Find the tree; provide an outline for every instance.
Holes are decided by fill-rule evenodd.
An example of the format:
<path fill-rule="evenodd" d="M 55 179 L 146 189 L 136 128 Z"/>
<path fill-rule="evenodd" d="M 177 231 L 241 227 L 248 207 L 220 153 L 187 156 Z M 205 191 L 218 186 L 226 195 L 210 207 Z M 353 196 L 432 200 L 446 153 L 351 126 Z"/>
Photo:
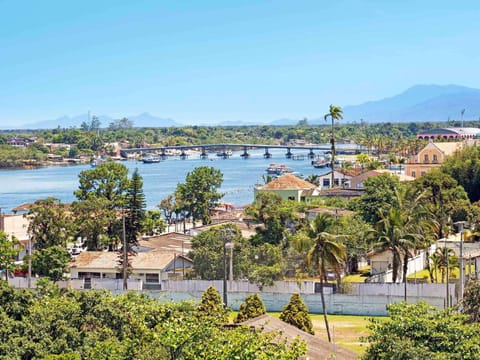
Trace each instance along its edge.
<path fill-rule="evenodd" d="M 192 249 L 190 256 L 193 261 L 193 274 L 204 280 L 213 280 L 222 279 L 224 275 L 223 256 L 224 241 L 233 242 L 234 246 L 233 251 L 233 273 L 234 277 L 246 277 L 250 263 L 248 259 L 250 252 L 248 242 L 242 238 L 240 230 L 235 226 L 224 225 L 212 228 L 200 233 L 192 239 Z M 228 238 L 224 239 L 226 235 Z"/>
<path fill-rule="evenodd" d="M 169 226 L 172 222 L 173 215 L 175 214 L 176 205 L 175 201 L 175 197 L 173 194 L 169 194 L 166 198 L 162 199 L 159 205 L 158 206 L 159 209 L 163 211 L 164 216 Z"/>
<path fill-rule="evenodd" d="M 209 286 L 202 295 L 199 305 L 197 307 L 197 311 L 200 316 L 205 317 L 203 316 L 211 317 L 217 319 L 220 323 L 225 324 L 228 320 L 228 312 L 223 303 L 219 292 L 212 286 Z"/>
<path fill-rule="evenodd" d="M 277 194 L 270 192 L 264 192 L 257 194 L 254 203 L 247 207 L 245 211 L 247 215 L 252 216 L 256 222 L 258 222 L 262 224 L 255 229 L 257 233 L 252 239 L 252 243 L 256 245 L 266 243 L 277 245 L 281 243 L 285 237 L 285 229 L 289 223 L 293 223 L 296 219 L 296 215 L 294 213 L 294 208 L 291 202 L 285 201 Z"/>
<path fill-rule="evenodd" d="M 201 220 L 203 225 L 210 223 L 210 209 L 214 207 L 223 196 L 223 194 L 217 192 L 223 181 L 223 175 L 219 170 L 212 167 L 202 166 L 196 168 L 187 174 L 185 183 L 177 185 L 176 193 L 176 197 L 182 201 L 192 218 L 194 227 L 196 220 Z"/>
<path fill-rule="evenodd" d="M 414 199 L 410 198 L 407 192 L 403 192 L 396 190 L 396 207 L 392 207 L 386 212 L 379 212 L 380 219 L 375 226 L 375 232 L 376 242 L 373 247 L 379 251 L 391 251 L 392 255 L 392 281 L 396 283 L 401 266 L 403 263 L 403 282 L 407 282 L 406 275 L 408 268 L 408 258 L 411 252 L 425 245 L 421 243 L 426 239 L 425 235 L 429 230 L 433 228 L 433 223 L 427 221 L 428 215 L 420 205 L 421 195 Z"/>
<path fill-rule="evenodd" d="M 456 153 L 452 156 L 446 159 L 442 165 L 441 170 L 444 173 L 449 175 L 458 181 L 458 184 L 462 186 L 466 191 L 471 202 L 475 202 L 480 200 L 480 148 L 477 146 L 466 146 L 463 150 Z"/>
<path fill-rule="evenodd" d="M 478 359 L 480 335 L 480 327 L 477 323 L 471 324 L 466 324 L 467 316 L 463 315 L 452 309 L 447 309 L 440 311 L 424 302 L 411 304 L 403 303 L 386 305 L 390 316 L 385 320 L 372 320 L 369 326 L 370 334 L 364 339 L 368 344 L 363 360 L 376 359 Z"/>
<path fill-rule="evenodd" d="M 143 183 L 142 178 L 139 174 L 136 168 L 126 191 L 126 234 L 128 251 L 132 251 L 132 247 L 138 244 L 137 237 L 142 231 L 142 222 L 144 221 L 146 212 L 145 208 L 146 206 L 145 196 L 143 190 Z"/>
<path fill-rule="evenodd" d="M 20 250 L 15 247 L 19 242 L 14 238 L 10 241 L 7 234 L 0 230 L 0 270 L 4 271 L 5 279 L 6 281 L 8 278 L 8 273 L 13 271 L 15 263 L 15 257 Z"/>
<path fill-rule="evenodd" d="M 38 275 L 48 277 L 50 280 L 55 282 L 63 279 L 65 273 L 69 271 L 68 265 L 70 261 L 70 256 L 65 248 L 58 246 L 52 246 L 37 251 L 33 253 L 31 261 L 32 263 L 32 271 Z"/>
<path fill-rule="evenodd" d="M 463 313 L 469 316 L 468 322 L 473 323 L 480 323 L 480 282 L 475 280 L 470 280 L 467 284 L 462 300 L 461 307 Z"/>
<path fill-rule="evenodd" d="M 145 214 L 145 218 L 141 221 L 141 226 L 145 235 L 150 236 L 160 235 L 164 231 L 166 227 L 164 219 L 161 218 L 161 214 L 159 210 L 147 210 Z"/>
<path fill-rule="evenodd" d="M 397 207 L 398 204 L 395 193 L 396 189 L 400 186 L 398 177 L 387 174 L 382 174 L 379 176 L 374 176 L 367 178 L 364 182 L 364 193 L 354 205 L 354 209 L 360 213 L 365 221 L 371 224 L 374 224 L 378 222 L 380 218 L 380 214 L 386 211 L 391 207 Z"/>
<path fill-rule="evenodd" d="M 333 223 L 334 219 L 331 214 L 324 213 L 318 215 L 313 222 L 309 223 L 306 233 L 308 237 L 312 242 L 307 254 L 307 262 L 313 265 L 319 275 L 320 281 L 320 292 L 325 323 L 329 342 L 331 342 L 331 338 L 326 309 L 324 294 L 323 290 L 324 284 L 327 280 L 327 269 L 336 270 L 342 266 L 346 259 L 346 247 L 337 241 L 339 237 L 328 232 Z"/>
<path fill-rule="evenodd" d="M 32 240 L 35 244 L 36 249 L 43 249 L 51 246 L 58 245 L 66 247 L 68 238 L 74 234 L 73 223 L 69 214 L 66 210 L 66 206 L 57 198 L 49 197 L 50 198 L 37 200 L 25 215 L 29 220 L 28 232 Z"/>
<path fill-rule="evenodd" d="M 467 210 L 467 215 L 460 209 L 468 209 L 470 205 L 467 194 L 462 187 L 458 185 L 457 181 L 447 174 L 441 172 L 440 170 L 434 169 L 414 181 L 413 185 L 417 190 L 417 192 L 424 192 L 422 199 L 422 204 L 428 208 L 431 216 L 438 224 L 437 238 L 441 239 L 448 235 L 447 222 L 449 217 L 453 221 L 465 221 L 472 217 L 472 211 Z"/>
<path fill-rule="evenodd" d="M 258 294 L 253 294 L 246 297 L 245 301 L 239 306 L 239 311 L 234 321 L 236 323 L 240 323 L 249 319 L 257 317 L 266 313 L 266 309 L 264 305 L 262 300 Z"/>
<path fill-rule="evenodd" d="M 310 318 L 308 309 L 300 295 L 301 294 L 295 293 L 291 297 L 289 302 L 283 309 L 280 315 L 280 320 L 281 320 L 300 329 L 313 335 L 314 333 L 313 326 Z"/>
<path fill-rule="evenodd" d="M 79 189 L 74 193 L 79 202 L 74 202 L 73 207 L 76 218 L 78 219 L 79 230 L 82 234 L 93 237 L 87 240 L 90 250 L 97 250 L 100 245 L 98 241 L 99 237 L 105 235 L 109 244 L 118 243 L 121 237 L 121 213 L 125 209 L 126 201 L 125 197 L 130 182 L 128 178 L 128 170 L 125 165 L 113 162 L 105 162 L 93 169 L 82 171 L 79 175 L 79 180 L 80 184 Z M 94 217 L 92 213 L 96 214 Z"/>
<path fill-rule="evenodd" d="M 328 117 L 332 118 L 331 119 L 331 136 L 330 140 L 331 146 L 331 160 L 330 164 L 331 168 L 331 180 L 330 187 L 334 187 L 334 176 L 335 154 L 335 143 L 334 122 L 343 119 L 343 112 L 341 107 L 339 106 L 330 105 L 329 109 L 329 113 L 324 115 L 324 119 L 326 122 Z"/>

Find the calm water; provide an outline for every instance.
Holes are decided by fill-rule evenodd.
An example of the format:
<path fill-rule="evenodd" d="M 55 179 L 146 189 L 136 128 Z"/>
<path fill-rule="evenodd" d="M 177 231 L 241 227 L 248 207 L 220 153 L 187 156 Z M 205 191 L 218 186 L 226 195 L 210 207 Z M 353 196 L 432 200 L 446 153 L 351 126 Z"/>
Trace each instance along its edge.
<path fill-rule="evenodd" d="M 198 155 L 191 156 L 185 160 L 177 158 L 170 158 L 159 163 L 145 164 L 141 162 L 131 161 L 123 162 L 132 173 L 136 167 L 143 178 L 145 194 L 148 208 L 155 208 L 163 198 L 174 192 L 178 182 L 184 182 L 186 174 L 199 166 L 210 166 L 218 169 L 223 173 L 224 179 L 221 191 L 226 194 L 222 200 L 239 206 L 251 203 L 253 199 L 253 188 L 256 183 L 263 183 L 262 176 L 266 175 L 266 169 L 270 163 L 284 164 L 305 176 L 312 174 L 322 174 L 329 169 L 316 169 L 311 166 L 311 161 L 307 156 L 307 152 L 294 152 L 295 155 L 304 154 L 304 160 L 285 159 L 285 149 L 270 150 L 273 158 L 263 159 L 263 150 L 250 150 L 251 157 L 245 160 L 239 156 L 243 152 L 236 152 L 228 159 L 222 159 L 211 153 L 208 159 L 200 159 Z M 60 199 L 64 202 L 70 202 L 75 200 L 73 193 L 78 187 L 78 175 L 82 170 L 91 169 L 90 165 L 65 166 L 55 166 L 32 170 L 8 170 L 0 171 L 0 208 L 7 213 L 13 208 L 21 204 L 52 196 Z"/>

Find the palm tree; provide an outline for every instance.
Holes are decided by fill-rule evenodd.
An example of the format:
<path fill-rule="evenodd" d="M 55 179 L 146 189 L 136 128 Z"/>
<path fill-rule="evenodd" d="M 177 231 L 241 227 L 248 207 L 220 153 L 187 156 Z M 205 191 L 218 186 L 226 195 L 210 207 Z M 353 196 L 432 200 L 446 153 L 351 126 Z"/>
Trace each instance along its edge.
<path fill-rule="evenodd" d="M 331 119 L 331 137 L 330 141 L 331 145 L 331 180 L 330 187 L 334 187 L 334 173 L 335 151 L 335 143 L 334 128 L 334 124 L 335 120 L 339 120 L 343 119 L 343 111 L 341 107 L 339 106 L 330 105 L 329 109 L 329 113 L 328 113 L 324 115 L 324 119 L 326 122 L 328 117 L 332 118 Z"/>
<path fill-rule="evenodd" d="M 336 270 L 342 266 L 346 259 L 346 247 L 342 244 L 336 241 L 340 236 L 329 233 L 328 230 L 334 222 L 333 215 L 324 213 L 317 216 L 315 220 L 309 224 L 307 231 L 308 237 L 312 240 L 312 244 L 307 254 L 307 262 L 314 265 L 319 274 L 320 284 L 320 291 L 326 329 L 329 342 L 331 342 L 331 337 L 326 310 L 323 286 L 327 279 L 327 270 Z"/>
<path fill-rule="evenodd" d="M 320 178 L 318 174 L 311 174 L 305 179 L 306 181 L 311 183 L 317 186 L 321 185 L 320 184 Z"/>
<path fill-rule="evenodd" d="M 374 246 L 376 250 L 383 251 L 388 250 L 392 252 L 392 281 L 396 283 L 402 263 L 403 265 L 403 283 L 407 281 L 408 259 L 410 251 L 425 247 L 424 240 L 434 226 L 434 223 L 428 219 L 427 214 L 423 207 L 419 203 L 424 194 L 415 195 L 406 191 L 402 191 L 396 190 L 397 207 L 392 207 L 385 212 L 379 212 L 380 219 L 375 226 L 377 241 Z"/>

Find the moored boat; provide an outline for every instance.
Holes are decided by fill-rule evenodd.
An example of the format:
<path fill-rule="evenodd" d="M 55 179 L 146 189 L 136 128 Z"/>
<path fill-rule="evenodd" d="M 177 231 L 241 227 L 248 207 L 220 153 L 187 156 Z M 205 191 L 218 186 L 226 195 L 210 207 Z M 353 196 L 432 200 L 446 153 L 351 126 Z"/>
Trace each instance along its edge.
<path fill-rule="evenodd" d="M 160 156 L 155 154 L 152 154 L 148 153 L 150 154 L 145 154 L 142 158 L 143 163 L 158 163 L 161 161 L 161 157 Z"/>
<path fill-rule="evenodd" d="M 290 173 L 293 171 L 292 168 L 289 167 L 283 164 L 277 164 L 273 163 L 269 165 L 266 170 L 267 173 L 273 175 L 282 175 L 286 173 Z"/>

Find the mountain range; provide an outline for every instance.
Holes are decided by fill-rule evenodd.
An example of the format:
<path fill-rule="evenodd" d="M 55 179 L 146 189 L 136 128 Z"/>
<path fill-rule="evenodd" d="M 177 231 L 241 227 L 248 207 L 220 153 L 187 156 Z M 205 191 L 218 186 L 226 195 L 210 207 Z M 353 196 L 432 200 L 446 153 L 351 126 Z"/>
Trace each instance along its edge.
<path fill-rule="evenodd" d="M 395 122 L 439 122 L 451 120 L 459 120 L 464 116 L 465 120 L 480 120 L 480 89 L 473 88 L 456 85 L 416 85 L 397 95 L 379 100 L 366 102 L 358 105 L 342 105 L 343 110 L 344 122 L 358 122 L 363 120 L 368 123 Z M 38 129 L 55 128 L 59 126 L 64 128 L 79 127 L 84 121 L 88 122 L 89 114 L 83 114 L 73 117 L 65 116 L 55 119 L 25 125 L 21 128 Z M 172 119 L 158 117 L 146 112 L 141 114 L 127 117 L 137 127 L 170 127 L 188 125 L 176 122 Z M 298 119 L 278 119 L 267 124 L 274 125 L 293 125 L 298 123 Z M 253 122 L 243 122 L 226 120 L 220 123 L 207 125 L 221 125 L 225 126 L 234 125 L 253 125 Z M 99 115 L 99 119 L 102 127 L 106 127 L 116 119 L 107 115 Z M 309 119 L 307 123 L 314 124 L 324 123 L 323 116 L 319 118 Z"/>

